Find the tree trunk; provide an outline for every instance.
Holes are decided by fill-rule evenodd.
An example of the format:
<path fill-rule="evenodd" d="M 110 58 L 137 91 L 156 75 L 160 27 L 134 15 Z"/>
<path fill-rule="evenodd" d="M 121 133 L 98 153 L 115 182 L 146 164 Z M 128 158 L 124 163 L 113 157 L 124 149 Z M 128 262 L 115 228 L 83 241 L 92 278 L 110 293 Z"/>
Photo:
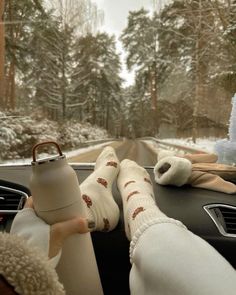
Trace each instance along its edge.
<path fill-rule="evenodd" d="M 95 101 L 93 101 L 92 106 L 92 124 L 95 125 L 96 123 L 96 105 Z"/>
<path fill-rule="evenodd" d="M 4 108 L 5 93 L 5 69 L 4 71 L 5 63 L 5 29 L 3 21 L 4 21 L 4 14 L 5 0 L 1 0 L 0 3 L 0 107 L 3 108 Z"/>
<path fill-rule="evenodd" d="M 157 89 L 155 71 L 153 70 L 151 70 L 150 75 L 150 84 L 151 100 L 151 104 L 152 110 L 156 111 L 157 109 Z"/>
<path fill-rule="evenodd" d="M 154 64 L 152 68 L 150 70 L 150 84 L 151 102 L 152 117 L 153 125 L 153 130 L 155 134 L 153 134 L 154 136 L 157 132 L 157 112 L 157 92 L 156 69 L 156 65 Z"/>
<path fill-rule="evenodd" d="M 6 96 L 7 103 L 7 107 L 8 107 L 11 109 L 15 109 L 16 105 L 15 88 L 15 70 L 16 60 L 15 49 L 13 49 L 13 56 L 10 65 L 9 76 L 8 78 L 10 83 L 9 84 L 9 91 L 8 89 L 9 96 Z M 17 37 L 14 33 L 14 30 L 12 25 L 10 25 L 10 35 L 11 41 L 14 45 L 15 48 L 16 42 Z M 13 9 L 12 2 L 13 1 L 9 0 L 9 20 L 12 21 L 14 20 L 13 13 Z"/>
<path fill-rule="evenodd" d="M 64 121 L 65 120 L 67 115 L 66 104 L 66 75 L 65 70 L 66 64 L 65 49 L 65 45 L 63 42 L 62 62 L 62 81 L 61 79 L 62 87 L 62 94 L 61 92 L 62 98 L 62 121 Z"/>
<path fill-rule="evenodd" d="M 200 78 L 199 59 L 199 36 L 196 42 L 195 63 L 196 63 L 195 68 L 195 95 L 193 107 L 193 123 L 192 136 L 192 140 L 195 144 L 198 136 L 198 132 L 197 131 L 198 126 L 197 122 L 199 105 L 200 93 Z"/>
<path fill-rule="evenodd" d="M 193 121 L 192 136 L 192 140 L 195 144 L 198 136 L 198 126 L 197 121 L 199 113 L 199 103 L 201 95 L 202 80 L 201 76 L 202 74 L 200 68 L 200 51 L 202 47 L 201 43 L 201 39 L 202 19 L 202 2 L 203 1 L 199 0 L 199 19 L 196 31 L 197 36 L 195 48 L 195 97 L 193 107 Z"/>
<path fill-rule="evenodd" d="M 15 88 L 15 62 L 16 61 L 12 60 L 9 67 L 8 72 L 5 79 L 6 83 L 5 84 L 5 106 L 6 108 L 15 109 L 16 105 Z"/>

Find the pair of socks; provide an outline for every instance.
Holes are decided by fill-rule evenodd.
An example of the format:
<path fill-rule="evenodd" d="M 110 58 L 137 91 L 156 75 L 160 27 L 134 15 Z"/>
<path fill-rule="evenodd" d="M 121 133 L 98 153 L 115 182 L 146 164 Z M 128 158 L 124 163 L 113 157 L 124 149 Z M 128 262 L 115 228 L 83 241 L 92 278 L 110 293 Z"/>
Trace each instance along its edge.
<path fill-rule="evenodd" d="M 95 226 L 94 231 L 110 231 L 114 229 L 118 223 L 120 214 L 119 209 L 112 195 L 112 185 L 117 178 L 117 185 L 122 198 L 125 224 L 125 231 L 128 239 L 131 240 L 137 230 L 144 224 L 157 218 L 166 218 L 165 214 L 160 211 L 155 202 L 152 183 L 148 172 L 143 168 L 133 161 L 125 159 L 120 163 L 113 148 L 107 146 L 102 152 L 97 159 L 94 172 L 80 185 L 81 195 L 85 203 L 87 212 L 87 218 L 95 222 Z"/>
<path fill-rule="evenodd" d="M 140 229 L 145 230 L 142 226 L 148 226 L 157 220 L 160 222 L 160 217 L 166 217 L 157 207 L 154 200 L 154 194 L 152 184 L 149 175 L 144 168 L 138 166 L 135 162 L 128 160 L 123 160 L 120 164 L 113 147 L 106 147 L 102 152 L 97 159 L 94 171 L 80 186 L 81 194 L 86 210 L 86 216 L 84 216 L 93 226 L 93 231 L 100 231 L 107 232 L 113 230 L 118 223 L 120 215 L 119 209 L 112 195 L 112 186 L 116 180 L 123 201 L 125 228 L 126 234 L 129 240 L 135 239 L 135 233 L 137 232 L 136 237 L 140 235 Z M 28 241 L 28 245 L 39 248 L 44 253 L 50 257 L 50 241 L 51 235 L 50 226 L 47 224 L 36 215 L 33 207 L 28 207 L 20 211 L 16 216 L 12 224 L 11 233 L 21 236 Z M 60 259 L 61 251 L 49 261 L 54 268 Z M 31 223 L 31 226 L 26 226 Z"/>

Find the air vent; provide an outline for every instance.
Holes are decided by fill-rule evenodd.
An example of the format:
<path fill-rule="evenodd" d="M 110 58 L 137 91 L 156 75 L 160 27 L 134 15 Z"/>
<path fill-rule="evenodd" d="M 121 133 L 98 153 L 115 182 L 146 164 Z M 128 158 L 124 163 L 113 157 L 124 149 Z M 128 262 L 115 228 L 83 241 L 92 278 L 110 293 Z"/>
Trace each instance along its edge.
<path fill-rule="evenodd" d="M 26 199 L 28 198 L 28 195 L 24 192 L 14 189 L 8 187 L 0 186 L 0 213 L 3 214 L 12 214 L 16 213 L 20 210 L 22 209 Z"/>
<path fill-rule="evenodd" d="M 236 237 L 236 207 L 222 204 L 210 204 L 212 205 L 208 205 L 204 206 L 204 208 L 211 218 L 215 224 L 222 235 L 228 237 Z"/>

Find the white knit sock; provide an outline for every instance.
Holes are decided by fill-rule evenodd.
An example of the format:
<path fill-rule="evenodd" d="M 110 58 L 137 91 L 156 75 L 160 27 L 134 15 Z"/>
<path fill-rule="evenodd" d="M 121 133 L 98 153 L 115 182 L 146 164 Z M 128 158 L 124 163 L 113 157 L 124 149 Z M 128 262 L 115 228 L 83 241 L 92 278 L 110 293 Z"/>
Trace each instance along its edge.
<path fill-rule="evenodd" d="M 115 150 L 111 147 L 105 147 L 104 149 L 97 159 L 94 172 L 80 185 L 81 195 L 86 204 L 87 213 L 87 217 L 95 222 L 95 231 L 110 231 L 115 228 L 119 220 L 120 215 L 118 206 L 114 200 L 112 194 L 112 187 L 113 183 L 116 178 L 120 168 L 120 164 L 115 152 Z"/>
<path fill-rule="evenodd" d="M 140 228 L 143 224 L 157 218 L 162 217 L 166 217 L 166 215 L 160 211 L 160 210 L 156 205 L 154 198 L 153 186 L 148 173 L 143 167 L 140 166 L 135 162 L 127 159 L 122 161 L 120 167 L 120 171 L 117 182 L 118 188 L 122 197 L 124 214 L 125 228 L 126 234 L 129 240 L 131 240 L 136 230 Z"/>

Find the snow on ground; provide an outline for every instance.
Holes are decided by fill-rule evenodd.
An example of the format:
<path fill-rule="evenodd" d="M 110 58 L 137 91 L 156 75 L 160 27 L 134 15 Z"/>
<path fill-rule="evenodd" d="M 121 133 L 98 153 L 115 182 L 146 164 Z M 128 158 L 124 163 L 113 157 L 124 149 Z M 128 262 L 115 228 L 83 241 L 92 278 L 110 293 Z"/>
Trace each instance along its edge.
<path fill-rule="evenodd" d="M 108 142 L 103 143 L 87 147 L 78 149 L 73 151 L 67 152 L 65 153 L 67 158 L 69 159 L 70 158 L 87 152 L 101 148 L 108 145 L 112 143 L 112 141 L 108 141 Z"/>
<path fill-rule="evenodd" d="M 169 138 L 161 140 L 157 140 L 160 142 L 174 144 L 192 148 L 192 149 L 201 150 L 209 153 L 214 152 L 215 152 L 214 149 L 216 141 L 220 139 L 219 138 L 215 138 L 211 137 L 212 138 L 198 138 L 194 144 L 191 138 L 184 138 L 179 139 L 173 138 Z M 164 145 L 160 146 L 157 142 L 150 140 L 146 140 L 145 142 L 155 151 L 166 149 L 173 151 L 174 151 L 181 153 L 185 153 L 183 152 L 179 152 L 175 147 L 169 147 Z"/>
<path fill-rule="evenodd" d="M 207 152 L 214 152 L 214 149 L 216 141 L 220 139 L 216 138 L 213 138 L 198 138 L 194 144 L 191 138 L 181 139 L 166 139 L 162 141 L 170 143 L 174 144 L 181 145 L 182 145 L 198 150 L 203 150 Z"/>
<path fill-rule="evenodd" d="M 98 149 L 110 144 L 113 141 L 111 141 L 91 146 L 78 149 L 72 151 L 64 152 L 63 152 L 66 156 L 69 161 L 69 158 L 94 150 Z M 26 164 L 31 164 L 32 158 L 22 158 L 24 159 L 11 160 L 7 160 L 2 162 L 0 165 L 5 165 L 3 166 L 12 165 L 19 165 L 23 164 L 28 165 Z M 43 155 L 42 153 L 40 159 L 45 158 L 53 155 L 49 155 L 45 153 Z"/>
<path fill-rule="evenodd" d="M 110 138 L 106 130 L 94 125 L 87 123 L 81 123 L 74 121 L 70 121 L 66 122 L 62 125 L 53 121 L 43 118 L 35 116 L 17 116 L 7 115 L 1 112 L 0 113 L 0 119 L 3 118 L 0 122 L 0 161 L 9 160 L 15 161 L 17 159 L 21 160 L 23 158 L 30 158 L 32 151 L 32 147 L 37 143 L 47 141 L 54 141 L 59 142 L 61 147 L 65 150 L 71 150 L 75 149 L 82 144 L 90 141 Z"/>
<path fill-rule="evenodd" d="M 201 138 L 197 139 L 197 141 L 195 145 L 190 138 L 183 139 L 179 139 L 167 138 L 169 139 L 160 140 L 158 141 L 166 142 L 174 144 L 181 145 L 188 147 L 190 147 L 197 150 L 202 150 L 206 152 L 214 152 L 214 147 L 217 140 L 220 140 L 217 138 Z M 98 149 L 105 146 L 106 145 L 111 143 L 111 141 L 103 143 L 97 144 L 87 147 L 65 152 L 65 154 L 68 159 L 77 155 L 79 155 L 88 152 L 92 150 Z M 163 149 L 168 149 L 174 151 L 179 151 L 175 148 L 173 147 L 169 147 L 162 145 L 160 148 L 160 145 L 154 141 L 152 140 L 145 140 L 145 141 L 155 152 L 159 151 Z M 32 160 L 32 158 L 23 158 L 22 159 L 12 160 L 8 160 L 2 162 L 1 165 L 29 164 L 30 164 Z M 44 154 L 40 156 L 46 157 L 49 155 L 45 154 Z"/>

